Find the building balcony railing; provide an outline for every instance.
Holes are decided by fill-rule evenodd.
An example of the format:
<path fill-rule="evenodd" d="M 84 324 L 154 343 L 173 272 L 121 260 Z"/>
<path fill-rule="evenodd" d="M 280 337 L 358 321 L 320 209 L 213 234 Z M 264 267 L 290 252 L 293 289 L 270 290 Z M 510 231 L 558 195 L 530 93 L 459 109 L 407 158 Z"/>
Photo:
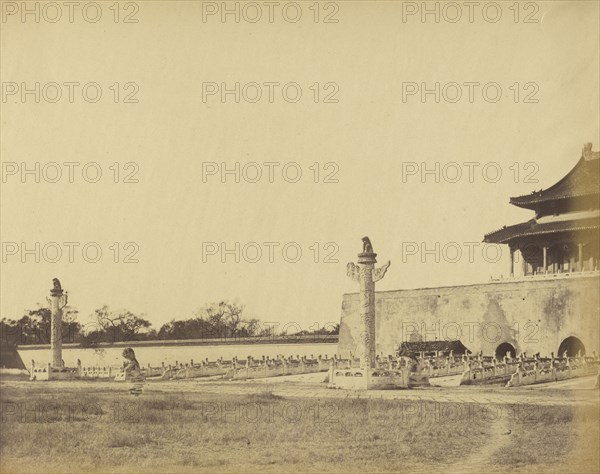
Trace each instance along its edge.
<path fill-rule="evenodd" d="M 596 269 L 594 270 L 590 270 L 567 272 L 559 272 L 537 273 L 533 274 L 509 276 L 509 277 L 502 275 L 499 277 L 490 277 L 491 281 L 519 281 L 538 280 L 569 279 L 573 278 L 595 276 L 600 275 L 600 270 Z"/>

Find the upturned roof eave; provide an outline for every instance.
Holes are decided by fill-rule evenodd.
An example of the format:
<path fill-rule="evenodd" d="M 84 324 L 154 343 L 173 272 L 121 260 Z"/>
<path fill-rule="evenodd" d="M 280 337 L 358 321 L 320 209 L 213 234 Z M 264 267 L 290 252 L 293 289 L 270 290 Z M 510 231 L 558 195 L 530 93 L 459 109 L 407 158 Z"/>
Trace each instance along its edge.
<path fill-rule="evenodd" d="M 583 197 L 587 197 L 600 196 L 600 192 L 584 192 L 582 193 L 573 193 L 568 195 L 564 195 L 547 197 L 543 197 L 537 198 L 530 195 L 526 195 L 515 197 L 511 197 L 509 203 L 518 207 L 535 210 L 535 205 L 546 202 L 568 199 Z"/>
<path fill-rule="evenodd" d="M 564 228 L 544 228 L 547 224 L 538 225 L 540 229 L 531 230 L 532 221 L 528 221 L 511 226 L 499 229 L 484 236 L 483 243 L 489 243 L 508 244 L 513 240 L 522 237 L 531 237 L 541 235 L 553 234 L 565 232 L 570 232 L 592 230 L 600 228 L 600 223 L 593 223 L 581 225 L 577 225 L 575 221 L 566 221 L 571 224 L 569 227 L 568 223 Z M 505 234 L 504 236 L 500 235 L 497 239 L 493 237 L 501 233 Z M 529 230 L 524 228 L 526 225 L 530 227 Z"/>
<path fill-rule="evenodd" d="M 571 180 L 576 173 L 588 173 L 593 172 L 595 176 L 595 171 L 588 168 L 597 162 L 597 158 L 590 160 L 582 156 L 572 169 L 562 178 L 549 188 L 528 194 L 512 197 L 509 200 L 510 204 L 523 208 L 534 210 L 536 205 L 541 203 L 587 196 L 599 195 L 600 191 L 597 187 L 593 190 L 577 191 L 569 188 L 567 193 L 559 188 Z M 555 194 L 557 191 L 562 194 Z"/>

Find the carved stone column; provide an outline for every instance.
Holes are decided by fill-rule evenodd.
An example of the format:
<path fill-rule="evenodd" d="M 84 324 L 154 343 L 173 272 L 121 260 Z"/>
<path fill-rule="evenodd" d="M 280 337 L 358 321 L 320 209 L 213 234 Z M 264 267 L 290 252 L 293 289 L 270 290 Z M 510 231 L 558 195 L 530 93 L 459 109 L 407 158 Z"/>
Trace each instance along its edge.
<path fill-rule="evenodd" d="M 363 252 L 358 255 L 358 266 L 351 262 L 347 264 L 347 275 L 360 284 L 360 291 L 359 295 L 360 301 L 360 319 L 359 332 L 357 336 L 358 340 L 357 355 L 360 359 L 361 368 L 370 368 L 374 367 L 376 359 L 376 352 L 375 287 L 375 283 L 383 278 L 391 262 L 389 262 L 382 267 L 375 269 L 376 257 L 368 237 L 363 237 Z"/>
<path fill-rule="evenodd" d="M 62 350 L 62 310 L 67 304 L 67 294 L 63 292 L 59 281 L 56 277 L 53 281 L 53 287 L 50 291 L 50 296 L 47 300 L 50 306 L 51 314 L 51 341 L 52 363 L 52 367 L 63 367 Z"/>

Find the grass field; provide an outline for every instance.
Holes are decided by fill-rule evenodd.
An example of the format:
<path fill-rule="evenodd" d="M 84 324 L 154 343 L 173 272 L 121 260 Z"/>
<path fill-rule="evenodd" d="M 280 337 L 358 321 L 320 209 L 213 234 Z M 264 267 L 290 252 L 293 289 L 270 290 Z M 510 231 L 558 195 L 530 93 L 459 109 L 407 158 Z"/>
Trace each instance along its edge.
<path fill-rule="evenodd" d="M 103 387 L 55 389 L 51 383 L 37 383 L 23 391 L 3 383 L 0 447 L 2 473 L 23 472 L 277 472 L 379 472 L 383 471 L 442 472 L 598 472 L 598 443 L 599 435 L 597 407 L 483 405 L 475 402 L 457 404 L 406 402 L 395 400 L 282 398 L 264 390 L 242 396 L 198 392 L 176 393 L 145 392 L 139 397 L 131 396 L 122 384 L 117 391 Z"/>

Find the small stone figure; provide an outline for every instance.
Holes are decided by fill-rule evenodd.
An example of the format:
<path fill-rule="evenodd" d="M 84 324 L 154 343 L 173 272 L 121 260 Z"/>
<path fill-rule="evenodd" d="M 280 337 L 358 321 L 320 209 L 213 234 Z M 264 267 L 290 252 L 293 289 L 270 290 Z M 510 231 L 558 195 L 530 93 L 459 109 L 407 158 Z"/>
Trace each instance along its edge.
<path fill-rule="evenodd" d="M 134 384 L 130 389 L 130 395 L 138 396 L 142 394 L 143 386 L 145 378 L 140 369 L 140 365 L 135 356 L 133 348 L 129 347 L 123 350 L 123 356 L 126 360 L 123 365 L 121 376 L 117 375 L 120 380 L 128 380 L 134 382 Z"/>
<path fill-rule="evenodd" d="M 369 238 L 366 236 L 362 238 L 363 246 L 363 253 L 374 253 L 372 245 Z"/>
<path fill-rule="evenodd" d="M 63 294 L 63 290 L 59 281 L 57 277 L 52 280 L 53 284 L 53 288 L 50 290 L 51 296 L 62 296 Z"/>
<path fill-rule="evenodd" d="M 140 368 L 139 363 L 135 357 L 135 353 L 131 347 L 130 347 L 123 350 L 123 357 L 127 360 L 123 364 L 123 371 L 130 375 L 135 376 L 139 374 Z"/>

